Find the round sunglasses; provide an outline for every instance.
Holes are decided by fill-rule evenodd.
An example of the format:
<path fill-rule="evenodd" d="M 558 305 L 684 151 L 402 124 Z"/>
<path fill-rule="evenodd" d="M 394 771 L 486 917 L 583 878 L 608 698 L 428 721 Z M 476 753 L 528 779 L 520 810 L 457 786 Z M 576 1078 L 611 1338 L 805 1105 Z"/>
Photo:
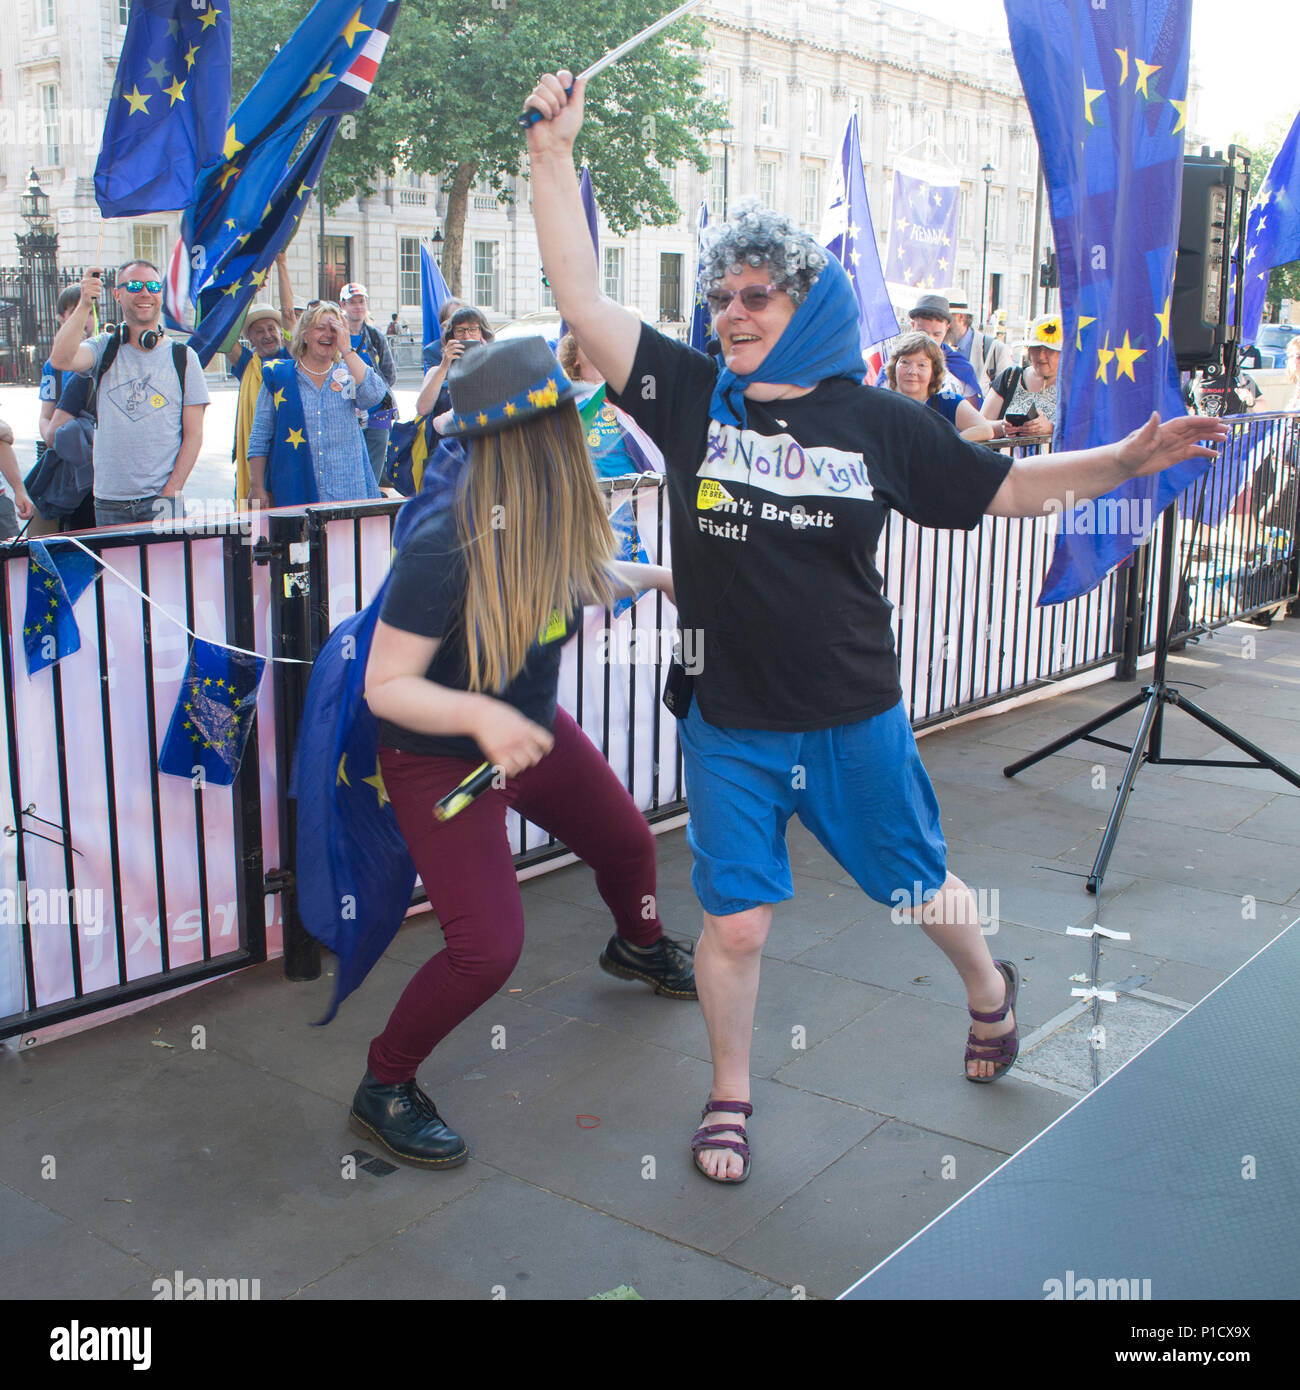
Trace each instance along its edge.
<path fill-rule="evenodd" d="M 773 295 L 786 292 L 770 286 L 760 285 L 750 285 L 736 291 L 717 291 L 708 293 L 705 297 L 710 310 L 716 316 L 726 311 L 734 298 L 739 297 L 746 311 L 753 313 L 767 308 Z"/>

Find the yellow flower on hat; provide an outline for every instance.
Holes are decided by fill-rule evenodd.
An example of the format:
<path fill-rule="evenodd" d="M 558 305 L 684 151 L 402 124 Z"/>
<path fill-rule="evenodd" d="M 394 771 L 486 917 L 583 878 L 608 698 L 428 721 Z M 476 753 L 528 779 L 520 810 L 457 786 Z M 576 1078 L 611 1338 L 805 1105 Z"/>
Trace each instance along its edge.
<path fill-rule="evenodd" d="M 1040 325 L 1035 336 L 1043 344 L 1054 347 L 1059 347 L 1062 341 L 1063 335 L 1062 323 L 1060 317 L 1053 317 Z"/>

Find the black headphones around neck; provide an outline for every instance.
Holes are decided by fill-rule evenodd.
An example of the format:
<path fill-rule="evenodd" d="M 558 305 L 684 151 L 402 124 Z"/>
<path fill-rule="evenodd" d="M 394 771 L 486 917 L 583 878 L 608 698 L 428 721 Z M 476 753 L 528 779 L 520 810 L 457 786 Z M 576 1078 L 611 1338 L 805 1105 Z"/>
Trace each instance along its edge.
<path fill-rule="evenodd" d="M 163 339 L 164 335 L 162 331 L 157 329 L 146 329 L 139 334 L 137 346 L 146 351 L 152 351 Z M 132 341 L 129 325 L 124 322 L 117 329 L 117 336 L 120 344 L 128 344 Z"/>

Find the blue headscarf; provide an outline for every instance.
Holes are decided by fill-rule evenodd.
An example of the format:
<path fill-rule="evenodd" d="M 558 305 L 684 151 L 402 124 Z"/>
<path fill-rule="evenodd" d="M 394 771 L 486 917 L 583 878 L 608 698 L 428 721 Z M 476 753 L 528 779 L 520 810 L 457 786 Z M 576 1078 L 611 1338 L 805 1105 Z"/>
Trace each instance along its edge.
<path fill-rule="evenodd" d="M 751 382 L 782 383 L 811 388 L 825 379 L 844 375 L 860 383 L 865 375 L 859 329 L 859 308 L 849 277 L 839 262 L 828 255 L 826 265 L 820 272 L 816 282 L 756 372 L 740 377 L 722 364 L 710 405 L 711 419 L 745 428 L 746 416 L 743 391 Z"/>

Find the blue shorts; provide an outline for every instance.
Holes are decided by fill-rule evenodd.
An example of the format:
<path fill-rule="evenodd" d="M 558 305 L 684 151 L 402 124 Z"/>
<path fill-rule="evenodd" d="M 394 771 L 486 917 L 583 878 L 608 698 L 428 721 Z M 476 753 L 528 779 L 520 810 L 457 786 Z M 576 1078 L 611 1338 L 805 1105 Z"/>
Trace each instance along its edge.
<path fill-rule="evenodd" d="M 901 700 L 892 709 L 864 721 L 800 733 L 716 727 L 705 721 L 696 702 L 677 727 L 683 754 L 689 812 L 687 838 L 694 857 L 692 884 L 705 910 L 717 917 L 792 898 L 793 887 L 784 829 L 794 813 L 872 900 L 910 908 L 936 895 L 946 878 L 946 846 L 940 827 L 939 808 Z"/>

